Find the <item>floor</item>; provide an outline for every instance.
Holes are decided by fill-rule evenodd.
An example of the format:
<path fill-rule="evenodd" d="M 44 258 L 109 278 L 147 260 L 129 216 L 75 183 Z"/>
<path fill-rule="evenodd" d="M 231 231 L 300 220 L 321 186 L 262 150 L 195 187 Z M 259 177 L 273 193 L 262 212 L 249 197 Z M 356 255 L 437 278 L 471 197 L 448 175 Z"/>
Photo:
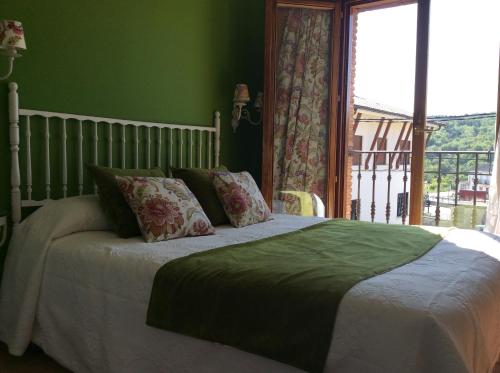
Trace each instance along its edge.
<path fill-rule="evenodd" d="M 45 355 L 41 349 L 33 345 L 30 347 L 23 357 L 14 357 L 8 354 L 6 345 L 0 342 L 0 372 L 3 373 L 69 373 L 69 371 L 59 365 L 46 355 Z"/>

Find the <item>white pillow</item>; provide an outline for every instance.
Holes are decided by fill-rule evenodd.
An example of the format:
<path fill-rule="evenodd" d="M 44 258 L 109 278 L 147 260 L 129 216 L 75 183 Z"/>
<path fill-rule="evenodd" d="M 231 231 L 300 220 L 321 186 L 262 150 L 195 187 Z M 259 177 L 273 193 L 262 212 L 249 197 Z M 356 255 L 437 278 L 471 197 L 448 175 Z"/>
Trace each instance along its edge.
<path fill-rule="evenodd" d="M 73 233 L 85 231 L 112 230 L 112 227 L 104 212 L 100 206 L 97 195 L 85 195 L 56 200 L 50 200 L 33 213 L 20 224 L 19 228 L 29 225 L 31 225 L 30 229 L 45 230 L 50 230 L 52 240 Z"/>
<path fill-rule="evenodd" d="M 0 339 L 8 345 L 10 353 L 19 356 L 23 354 L 31 340 L 36 312 L 47 255 L 53 240 L 76 232 L 96 230 L 111 230 L 111 226 L 99 204 L 97 195 L 73 197 L 59 200 L 49 201 L 37 210 L 21 223 L 15 227 L 9 247 L 5 264 L 0 293 Z"/>

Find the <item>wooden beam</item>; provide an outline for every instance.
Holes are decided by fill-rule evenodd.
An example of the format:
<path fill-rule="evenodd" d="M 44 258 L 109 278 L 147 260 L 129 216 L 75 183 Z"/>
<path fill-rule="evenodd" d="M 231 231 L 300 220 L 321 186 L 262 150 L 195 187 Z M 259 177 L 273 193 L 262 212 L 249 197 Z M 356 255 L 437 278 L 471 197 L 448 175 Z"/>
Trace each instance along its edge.
<path fill-rule="evenodd" d="M 387 125 L 382 136 L 382 140 L 385 140 L 387 138 L 388 134 L 389 131 L 392 124 L 392 120 L 388 120 Z"/>
<path fill-rule="evenodd" d="M 427 95 L 428 63 L 429 37 L 430 9 L 430 0 L 418 0 L 417 34 L 416 59 L 415 84 L 414 109 L 414 118 L 413 122 L 414 126 L 412 146 L 410 193 L 410 200 L 409 223 L 412 225 L 422 224 L 424 181 L 425 138 L 426 115 Z"/>
<path fill-rule="evenodd" d="M 338 3 L 327 0 L 277 0 L 277 7 L 298 8 L 302 8 L 322 10 L 335 10 L 338 5 Z M 332 21 L 333 23 L 333 18 Z"/>
<path fill-rule="evenodd" d="M 350 209 L 352 188 L 352 167 L 350 167 L 349 154 L 349 138 L 350 122 L 352 118 L 350 110 L 355 108 L 351 105 L 353 72 L 351 69 L 351 56 L 355 48 L 355 40 L 352 36 L 356 29 L 357 15 L 357 11 L 351 9 L 344 0 L 341 2 L 341 12 L 345 16 L 341 17 L 339 43 L 340 47 L 339 58 L 339 83 L 338 85 L 339 109 L 337 117 L 337 151 L 339 155 L 337 158 L 337 182 L 335 185 L 335 212 L 334 217 L 349 217 L 348 213 Z"/>
<path fill-rule="evenodd" d="M 385 120 L 385 118 L 381 118 L 377 127 L 377 129 L 374 138 L 373 137 L 372 143 L 370 147 L 370 152 L 374 151 L 377 143 L 377 140 L 381 131 L 381 129 Z M 370 153 L 368 153 L 365 163 L 365 169 L 369 169 L 369 162 L 372 154 Z"/>
<path fill-rule="evenodd" d="M 359 125 L 361 117 L 362 117 L 362 113 L 357 113 L 355 120 L 354 119 L 353 130 L 352 135 L 355 136 L 356 134 L 357 129 Z"/>
<path fill-rule="evenodd" d="M 400 132 L 396 143 L 394 147 L 394 151 L 396 152 L 399 150 L 401 141 L 405 131 L 408 124 L 408 122 L 404 122 Z M 392 167 L 394 160 L 395 157 L 393 157 L 390 163 L 389 167 L 392 169 Z"/>
<path fill-rule="evenodd" d="M 276 59 L 276 0 L 266 0 L 265 19 L 264 52 L 264 106 L 262 115 L 262 168 L 261 173 L 262 181 L 261 186 L 262 194 L 267 203 L 272 209 L 273 193 L 273 164 L 274 160 L 273 141 L 274 118 L 276 87 L 276 69 L 275 65 Z"/>
<path fill-rule="evenodd" d="M 403 143 L 406 144 L 409 140 L 411 133 L 412 135 L 413 126 L 413 122 L 412 124 L 411 122 L 409 127 Z M 401 158 L 403 158 L 403 155 L 401 154 L 399 154 L 398 157 L 396 164 L 396 168 L 399 168 L 399 166 L 402 162 L 401 163 Z"/>
<path fill-rule="evenodd" d="M 263 196 L 267 203 L 272 209 L 273 187 L 274 148 L 273 143 L 275 103 L 276 59 L 277 54 L 276 47 L 276 0 L 266 0 L 265 7 L 265 32 L 264 55 L 264 87 L 263 132 L 263 147 L 261 177 L 261 189 Z"/>
<path fill-rule="evenodd" d="M 392 120 L 388 120 L 387 124 L 381 139 L 381 143 L 384 144 L 385 142 L 385 150 L 387 150 L 387 137 L 392 124 Z M 382 156 L 378 157 L 379 155 L 376 156 L 379 158 L 381 158 L 383 157 L 384 161 L 383 165 L 384 164 L 385 164 L 387 159 L 386 154 L 382 155 Z M 378 158 L 377 160 L 377 165 L 378 163 Z M 379 150 L 378 148 L 377 146 L 377 150 Z"/>
<path fill-rule="evenodd" d="M 338 189 L 339 177 L 339 172 L 343 171 L 339 167 L 339 160 L 343 164 L 346 152 L 341 151 L 341 144 L 346 143 L 345 134 L 338 131 L 339 91 L 340 54 L 341 52 L 340 44 L 341 36 L 341 22 L 342 16 L 341 11 L 340 2 L 335 2 L 331 14 L 331 41 L 330 46 L 331 50 L 330 59 L 330 84 L 329 88 L 330 92 L 329 129 L 328 152 L 327 184 L 326 188 L 327 194 L 326 213 L 327 217 L 340 217 L 342 213 L 337 204 L 338 199 L 336 195 Z"/>

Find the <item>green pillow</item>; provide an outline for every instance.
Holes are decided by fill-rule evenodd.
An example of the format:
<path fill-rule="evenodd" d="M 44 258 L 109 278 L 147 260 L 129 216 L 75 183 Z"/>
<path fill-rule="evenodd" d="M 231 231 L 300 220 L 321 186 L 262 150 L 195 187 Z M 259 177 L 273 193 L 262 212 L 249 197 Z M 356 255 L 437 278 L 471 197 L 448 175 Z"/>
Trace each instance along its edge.
<path fill-rule="evenodd" d="M 91 174 L 98 188 L 98 192 L 100 203 L 105 213 L 112 223 L 114 231 L 122 238 L 127 238 L 141 235 L 140 229 L 135 215 L 127 203 L 115 179 L 115 176 L 134 176 L 157 177 L 166 177 L 164 173 L 160 168 L 144 169 L 124 169 L 103 167 L 87 164 L 87 168 Z"/>
<path fill-rule="evenodd" d="M 213 226 L 229 224 L 229 220 L 218 197 L 214 187 L 209 177 L 209 169 L 183 168 L 171 168 L 172 175 L 175 178 L 181 179 L 193 193 L 199 202 Z M 227 171 L 226 166 L 220 166 L 212 170 L 223 171 Z"/>

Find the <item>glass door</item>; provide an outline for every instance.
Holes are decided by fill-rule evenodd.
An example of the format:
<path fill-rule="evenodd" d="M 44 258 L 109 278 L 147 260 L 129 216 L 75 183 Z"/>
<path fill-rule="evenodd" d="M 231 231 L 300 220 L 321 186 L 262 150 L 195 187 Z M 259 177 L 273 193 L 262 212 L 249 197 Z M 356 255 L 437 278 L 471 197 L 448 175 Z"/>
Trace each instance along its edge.
<path fill-rule="evenodd" d="M 424 198 L 423 225 L 454 226 L 461 228 L 479 229 L 486 224 L 486 210 L 490 195 L 490 186 L 496 138 L 496 116 L 498 92 L 498 56 L 500 40 L 500 25 L 498 18 L 500 3 L 496 0 L 476 0 L 473 7 L 465 0 L 432 0 L 431 7 L 429 49 L 429 86 L 427 98 L 428 122 L 436 123 L 426 143 L 424 178 Z"/>
<path fill-rule="evenodd" d="M 408 224 L 410 211 L 410 199 L 412 176 L 411 156 L 412 146 L 416 59 L 418 3 L 404 3 L 386 7 L 372 4 L 351 8 L 351 30 L 347 113 L 347 136 L 349 156 L 346 163 L 347 195 L 346 216 L 350 219 L 393 224 Z"/>

